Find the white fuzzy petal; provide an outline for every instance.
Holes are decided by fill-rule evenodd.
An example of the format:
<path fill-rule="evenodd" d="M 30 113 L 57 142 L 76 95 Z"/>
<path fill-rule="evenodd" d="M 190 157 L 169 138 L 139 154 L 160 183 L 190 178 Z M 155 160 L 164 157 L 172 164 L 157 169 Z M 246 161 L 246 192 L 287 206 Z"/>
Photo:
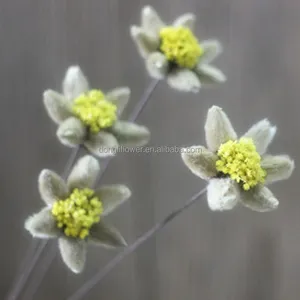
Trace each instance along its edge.
<path fill-rule="evenodd" d="M 61 123 L 58 128 L 56 134 L 61 143 L 66 146 L 70 147 L 74 147 L 80 145 L 84 140 L 86 133 L 86 128 L 84 125 L 78 118 L 74 117 L 70 117 Z"/>
<path fill-rule="evenodd" d="M 275 126 L 271 126 L 270 122 L 266 119 L 264 119 L 253 125 L 244 135 L 245 136 L 243 137 L 252 138 L 254 143 L 256 147 L 257 152 L 262 155 L 266 152 L 269 145 L 272 141 L 276 133 L 277 128 Z"/>
<path fill-rule="evenodd" d="M 144 58 L 145 58 L 150 54 L 155 51 L 159 48 L 159 39 L 152 36 L 148 34 L 141 28 L 136 26 L 132 26 L 130 30 L 130 33 L 132 38 L 136 45 L 140 55 Z"/>
<path fill-rule="evenodd" d="M 100 171 L 100 166 L 97 160 L 93 156 L 89 155 L 85 155 L 77 161 L 70 174 L 67 181 L 70 189 L 71 190 L 75 188 L 89 188 L 93 186 L 95 182 Z"/>
<path fill-rule="evenodd" d="M 192 30 L 193 32 L 195 23 L 196 19 L 196 16 L 194 14 L 190 13 L 186 13 L 178 17 L 174 22 L 174 26 L 181 26 L 186 27 Z"/>
<path fill-rule="evenodd" d="M 207 83 L 205 84 L 223 83 L 226 81 L 226 77 L 221 70 L 209 65 L 200 64 L 196 67 L 195 71 L 198 75 L 202 84 Z"/>
<path fill-rule="evenodd" d="M 146 67 L 148 72 L 150 76 L 157 79 L 161 79 L 165 78 L 168 72 L 169 66 L 168 60 L 166 58 L 161 52 L 153 52 L 147 57 L 146 62 Z"/>
<path fill-rule="evenodd" d="M 246 207 L 254 211 L 261 212 L 268 212 L 274 210 L 278 207 L 279 203 L 278 201 L 272 193 L 267 187 L 262 186 L 258 186 L 249 191 L 243 191 L 241 194 L 241 203 Z"/>
<path fill-rule="evenodd" d="M 295 166 L 294 162 L 290 157 L 286 155 L 282 155 L 274 156 L 269 155 L 262 158 L 261 167 L 266 171 L 267 175 L 265 179 L 265 183 L 271 183 L 276 181 L 288 179 L 291 175 L 293 171 Z"/>
<path fill-rule="evenodd" d="M 237 135 L 232 126 L 230 121 L 228 117 L 225 113 L 220 107 L 216 106 L 212 106 L 208 111 L 207 117 L 205 125 L 205 131 L 207 146 L 211 151 L 215 152 L 219 149 L 220 145 L 230 140 L 237 140 Z"/>
<path fill-rule="evenodd" d="M 165 26 L 164 22 L 161 19 L 158 14 L 154 9 L 154 8 L 150 6 L 147 6 L 143 8 L 142 13 L 141 24 L 142 22 L 142 28 L 146 30 L 146 31 L 150 33 L 154 36 L 158 36 L 160 29 Z"/>
<path fill-rule="evenodd" d="M 25 229 L 29 231 L 32 235 L 34 237 L 46 239 L 50 238 L 54 238 L 58 237 L 61 233 L 57 226 L 55 221 L 51 213 L 51 209 L 49 208 L 44 208 L 44 209 L 28 218 L 25 223 Z"/>
<path fill-rule="evenodd" d="M 71 107 L 71 103 L 62 95 L 56 92 L 51 90 L 47 90 L 46 92 L 45 90 L 43 97 L 46 110 L 49 116 L 55 123 L 59 124 L 63 121 L 72 116 Z"/>
<path fill-rule="evenodd" d="M 65 237 L 63 237 L 59 239 L 59 247 L 62 258 L 64 262 L 71 271 L 75 273 L 81 273 L 83 270 L 85 265 L 86 259 L 86 242 L 81 240 L 73 239 Z"/>
<path fill-rule="evenodd" d="M 100 132 L 96 134 L 91 134 L 84 144 L 87 149 L 94 155 L 99 157 L 103 157 L 114 156 L 117 149 L 119 145 L 117 140 L 115 136 L 112 134 L 108 132 Z"/>
<path fill-rule="evenodd" d="M 45 169 L 41 171 L 41 172 L 38 179 L 38 186 L 41 197 L 45 202 L 47 205 L 51 205 L 58 199 L 64 199 L 68 194 L 68 188 L 64 181 L 59 175 L 52 171 L 47 169 Z"/>
<path fill-rule="evenodd" d="M 183 160 L 185 164 L 191 171 L 194 174 L 205 180 L 207 180 L 217 175 L 216 165 L 215 164 L 218 158 L 217 155 L 202 146 L 193 146 L 188 148 L 184 149 L 181 155 Z"/>
<path fill-rule="evenodd" d="M 237 204 L 239 199 L 239 191 L 236 183 L 229 178 L 218 178 L 210 180 L 207 189 L 207 196 L 208 204 L 211 210 L 216 211 L 232 210 Z"/>
<path fill-rule="evenodd" d="M 168 74 L 167 81 L 170 87 L 176 90 L 178 90 L 184 92 L 191 92 L 196 93 L 200 91 L 201 85 L 200 81 L 198 77 L 193 71 L 186 69 L 178 69 Z"/>
<path fill-rule="evenodd" d="M 131 196 L 131 192 L 129 188 L 127 186 L 119 184 L 115 184 L 113 185 L 107 185 L 103 186 L 95 191 L 95 195 L 99 198 L 102 203 L 103 211 L 102 216 L 106 216 L 112 212 L 123 203 Z"/>
<path fill-rule="evenodd" d="M 206 64 L 208 64 L 212 62 L 222 51 L 222 46 L 220 42 L 216 40 L 206 40 L 201 42 L 201 45 L 204 51 L 204 52 L 200 59 L 201 63 Z"/>
<path fill-rule="evenodd" d="M 125 108 L 129 100 L 130 96 L 130 89 L 127 87 L 120 87 L 112 90 L 107 93 L 106 94 L 106 99 L 116 105 L 117 107 L 118 116 L 120 116 Z"/>
<path fill-rule="evenodd" d="M 74 100 L 76 98 L 81 94 L 87 92 L 89 89 L 89 85 L 88 81 L 79 66 L 72 66 L 70 67 L 69 67 L 66 73 L 63 83 L 63 91 L 66 98 L 70 100 Z"/>

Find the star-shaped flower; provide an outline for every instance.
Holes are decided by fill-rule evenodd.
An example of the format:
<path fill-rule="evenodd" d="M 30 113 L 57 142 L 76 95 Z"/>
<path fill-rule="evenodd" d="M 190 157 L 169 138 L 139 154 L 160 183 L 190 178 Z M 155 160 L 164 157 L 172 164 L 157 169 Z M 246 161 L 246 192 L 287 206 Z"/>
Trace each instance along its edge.
<path fill-rule="evenodd" d="M 126 242 L 120 233 L 114 228 L 105 223 L 102 218 L 108 215 L 121 204 L 130 197 L 131 193 L 129 189 L 124 185 L 118 184 L 103 186 L 94 190 L 92 188 L 100 171 L 100 167 L 98 161 L 90 155 L 86 155 L 77 161 L 70 174 L 66 182 L 58 175 L 54 172 L 46 169 L 41 172 L 39 176 L 38 184 L 41 197 L 47 206 L 39 212 L 28 218 L 25 223 L 25 228 L 35 237 L 45 239 L 58 238 L 59 247 L 62 258 L 65 264 L 75 273 L 80 273 L 83 269 L 85 264 L 87 243 L 90 243 L 108 248 L 113 248 L 125 246 Z"/>
<path fill-rule="evenodd" d="M 67 70 L 63 84 L 63 95 L 52 90 L 45 91 L 44 96 L 44 103 L 47 111 L 52 120 L 59 125 L 57 135 L 62 144 L 72 147 L 82 144 L 93 154 L 101 157 L 114 155 L 115 151 L 120 145 L 125 147 L 142 146 L 148 142 L 150 137 L 150 132 L 146 127 L 130 122 L 118 120 L 129 99 L 130 91 L 127 87 L 117 88 L 105 94 L 100 90 L 90 90 L 88 82 L 81 69 L 77 66 L 72 66 Z"/>
<path fill-rule="evenodd" d="M 172 25 L 166 25 L 152 7 L 147 6 L 142 10 L 141 19 L 141 27 L 135 26 L 131 26 L 131 35 L 137 46 L 139 53 L 145 60 L 147 70 L 151 77 L 158 79 L 166 78 L 169 86 L 175 89 L 187 92 L 198 92 L 202 83 L 220 83 L 226 80 L 225 75 L 218 69 L 209 64 L 221 53 L 222 49 L 221 44 L 215 40 L 206 40 L 199 43 L 193 32 L 196 17 L 190 13 L 185 14 L 177 18 Z"/>
<path fill-rule="evenodd" d="M 272 126 L 266 118 L 254 125 L 239 139 L 231 124 L 229 119 L 220 107 L 214 106 L 209 109 L 205 126 L 206 141 L 208 149 L 202 146 L 194 146 L 184 149 L 182 153 L 182 159 L 189 169 L 196 175 L 205 180 L 209 181 L 207 189 L 207 194 L 208 204 L 211 210 L 231 210 L 238 202 L 255 211 L 263 212 L 270 211 L 278 207 L 279 202 L 272 193 L 265 185 L 280 180 L 289 178 L 293 171 L 295 162 L 285 155 L 274 156 L 266 154 L 267 148 L 271 142 L 276 132 L 276 127 Z"/>

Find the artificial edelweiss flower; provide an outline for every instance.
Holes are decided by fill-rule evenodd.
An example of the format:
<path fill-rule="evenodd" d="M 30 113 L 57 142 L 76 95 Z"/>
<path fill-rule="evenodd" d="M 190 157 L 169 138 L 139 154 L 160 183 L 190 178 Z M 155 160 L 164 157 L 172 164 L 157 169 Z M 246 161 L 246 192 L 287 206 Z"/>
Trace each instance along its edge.
<path fill-rule="evenodd" d="M 166 25 L 160 18 L 156 11 L 151 6 L 147 6 L 142 10 L 141 23 L 141 27 L 135 26 L 131 26 L 131 35 L 137 46 L 139 53 L 145 60 L 147 69 L 151 77 L 158 79 L 167 78 L 168 85 L 175 89 L 188 92 L 198 92 L 202 83 L 220 83 L 226 80 L 225 75 L 218 69 L 209 64 L 219 55 L 222 50 L 220 43 L 215 40 L 207 40 L 199 43 L 193 32 L 195 20 L 195 16 L 189 13 L 181 16 L 176 19 L 172 25 Z"/>
<path fill-rule="evenodd" d="M 119 145 L 126 146 L 140 146 L 144 145 L 149 141 L 150 133 L 146 127 L 130 122 L 117 120 L 129 100 L 130 92 L 129 88 L 117 88 L 105 94 L 99 90 L 90 90 L 88 82 L 81 70 L 78 66 L 72 66 L 67 70 L 63 84 L 63 95 L 51 90 L 44 91 L 44 103 L 47 111 L 52 120 L 59 125 L 57 135 L 62 144 L 72 147 L 82 144 L 93 154 L 99 156 L 108 156 L 114 154 Z"/>
<path fill-rule="evenodd" d="M 41 197 L 47 206 L 38 213 L 28 218 L 25 223 L 25 227 L 34 237 L 41 238 L 58 238 L 59 247 L 62 258 L 66 265 L 75 273 L 80 273 L 83 269 L 85 264 L 87 243 L 89 243 L 110 248 L 126 246 L 126 242 L 120 233 L 114 228 L 105 223 L 102 219 L 110 213 L 131 196 L 131 192 L 126 186 L 118 184 L 103 186 L 94 190 L 92 188 L 100 171 L 100 167 L 98 161 L 90 155 L 87 155 L 78 160 L 65 183 L 62 178 L 51 170 L 44 170 L 40 173 L 38 183 Z"/>
<path fill-rule="evenodd" d="M 229 119 L 222 109 L 216 106 L 209 109 L 205 126 L 206 141 L 208 149 L 202 146 L 194 146 L 185 149 L 182 153 L 182 158 L 184 162 L 193 173 L 203 179 L 209 181 L 207 189 L 207 196 L 209 207 L 213 210 L 227 210 L 231 209 L 239 202 L 252 210 L 261 212 L 270 211 L 276 208 L 279 203 L 270 190 L 263 185 L 289 178 L 293 171 L 294 167 L 294 163 L 288 156 L 284 155 L 273 156 L 266 154 L 267 148 L 271 142 L 276 132 L 276 127 L 272 126 L 266 118 L 254 125 L 239 139 L 231 124 Z"/>

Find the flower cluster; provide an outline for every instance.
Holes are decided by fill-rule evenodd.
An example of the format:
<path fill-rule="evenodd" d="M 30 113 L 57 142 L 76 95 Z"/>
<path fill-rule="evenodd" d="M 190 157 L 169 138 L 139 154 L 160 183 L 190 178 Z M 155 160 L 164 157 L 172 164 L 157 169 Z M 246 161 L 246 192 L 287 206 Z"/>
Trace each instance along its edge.
<path fill-rule="evenodd" d="M 177 90 L 188 92 L 198 92 L 202 84 L 222 83 L 226 81 L 226 77 L 221 71 L 210 64 L 222 51 L 221 43 L 216 40 L 210 40 L 198 41 L 193 32 L 195 20 L 195 16 L 189 13 L 182 15 L 175 20 L 172 25 L 166 25 L 161 19 L 156 11 L 151 6 L 146 6 L 142 11 L 141 21 L 141 26 L 131 26 L 131 35 L 135 43 L 140 54 L 145 60 L 147 70 L 150 76 L 157 79 L 162 79 L 166 78 L 169 86 Z"/>

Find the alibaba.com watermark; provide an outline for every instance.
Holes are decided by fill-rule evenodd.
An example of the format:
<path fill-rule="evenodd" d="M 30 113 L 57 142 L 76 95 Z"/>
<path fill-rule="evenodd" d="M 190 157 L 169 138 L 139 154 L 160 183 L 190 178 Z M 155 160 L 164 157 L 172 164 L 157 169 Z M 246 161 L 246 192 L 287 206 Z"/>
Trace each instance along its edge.
<path fill-rule="evenodd" d="M 174 146 L 158 146 L 156 147 L 152 146 L 130 147 L 120 146 L 115 148 L 113 147 L 107 147 L 103 146 L 98 148 L 99 153 L 107 154 L 128 153 L 141 153 L 152 154 L 173 153 L 200 153 L 204 150 L 200 147 L 187 147 L 189 148 Z"/>

